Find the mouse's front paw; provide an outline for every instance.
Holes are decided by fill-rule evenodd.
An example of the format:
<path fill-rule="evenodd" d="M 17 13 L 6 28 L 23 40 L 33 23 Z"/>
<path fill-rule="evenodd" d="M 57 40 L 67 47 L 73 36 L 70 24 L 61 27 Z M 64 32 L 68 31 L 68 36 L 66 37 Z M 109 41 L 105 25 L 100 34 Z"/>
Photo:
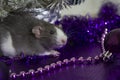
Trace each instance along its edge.
<path fill-rule="evenodd" d="M 52 55 L 56 57 L 60 55 L 60 52 L 53 50 L 51 50 L 50 53 L 50 55 Z"/>

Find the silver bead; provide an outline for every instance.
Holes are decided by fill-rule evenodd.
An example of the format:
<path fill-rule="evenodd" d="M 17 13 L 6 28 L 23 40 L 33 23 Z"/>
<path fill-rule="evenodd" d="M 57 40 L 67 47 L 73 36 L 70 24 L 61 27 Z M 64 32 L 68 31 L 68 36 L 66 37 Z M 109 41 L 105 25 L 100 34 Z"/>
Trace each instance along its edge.
<path fill-rule="evenodd" d="M 73 56 L 70 60 L 70 61 L 75 62 L 76 60 L 75 56 L 74 58 Z"/>
<path fill-rule="evenodd" d="M 10 73 L 13 71 L 10 69 L 9 72 Z"/>
<path fill-rule="evenodd" d="M 27 75 L 30 73 L 28 72 L 24 73 Z"/>
<path fill-rule="evenodd" d="M 44 68 L 46 69 L 44 70 L 50 70 L 50 66 L 48 65 L 47 64 Z"/>
<path fill-rule="evenodd" d="M 104 56 L 103 55 L 103 53 L 98 56 L 100 57 Z"/>
<path fill-rule="evenodd" d="M 109 33 L 107 32 L 106 30 L 105 34 Z"/>
<path fill-rule="evenodd" d="M 35 71 L 36 75 L 39 71 Z"/>
<path fill-rule="evenodd" d="M 68 64 L 69 60 L 68 59 L 64 59 L 63 62 L 67 64 Z"/>
<path fill-rule="evenodd" d="M 43 72 L 43 68 L 40 67 L 36 70 L 41 73 Z"/>
<path fill-rule="evenodd" d="M 102 41 L 104 41 L 104 38 L 102 38 Z"/>
<path fill-rule="evenodd" d="M 105 34 L 103 34 L 102 37 L 105 38 Z"/>
<path fill-rule="evenodd" d="M 106 33 L 108 30 L 106 27 L 105 29 Z"/>
<path fill-rule="evenodd" d="M 13 73 L 9 76 L 12 78 L 16 78 L 16 73 Z"/>
<path fill-rule="evenodd" d="M 25 71 L 21 71 L 20 74 L 21 75 L 24 77 L 25 75 Z"/>
<path fill-rule="evenodd" d="M 56 65 L 57 64 L 53 63 L 49 65 L 53 68 L 57 67 L 56 66 Z"/>
<path fill-rule="evenodd" d="M 83 57 L 79 57 L 78 60 L 83 62 L 84 61 Z"/>
<path fill-rule="evenodd" d="M 32 68 L 31 70 L 30 68 L 29 73 L 30 74 L 34 75 L 34 71 L 35 72 Z"/>
<path fill-rule="evenodd" d="M 105 22 L 105 26 L 106 25 L 109 23 Z"/>
<path fill-rule="evenodd" d="M 88 57 L 87 59 L 88 61 L 92 61 L 92 57 Z"/>
<path fill-rule="evenodd" d="M 62 61 L 57 61 L 56 64 L 60 66 L 62 65 Z"/>
<path fill-rule="evenodd" d="M 94 59 L 99 60 L 99 57 L 97 56 L 94 57 L 96 58 Z"/>

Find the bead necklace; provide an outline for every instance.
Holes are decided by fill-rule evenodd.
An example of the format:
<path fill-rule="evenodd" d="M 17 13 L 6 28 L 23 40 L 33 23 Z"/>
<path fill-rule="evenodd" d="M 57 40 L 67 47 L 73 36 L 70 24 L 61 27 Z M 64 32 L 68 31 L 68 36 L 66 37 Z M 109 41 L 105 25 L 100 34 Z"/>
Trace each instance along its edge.
<path fill-rule="evenodd" d="M 106 62 L 109 61 L 112 55 L 113 54 L 108 51 L 105 51 L 104 46 L 104 39 L 106 35 L 108 30 L 106 28 L 102 36 L 101 41 L 102 50 L 103 52 L 99 55 L 96 56 L 92 58 L 93 57 L 89 57 L 85 59 L 82 57 L 77 58 L 73 57 L 70 59 L 65 59 L 62 61 L 58 61 L 55 63 L 51 63 L 50 65 L 46 65 L 46 66 L 42 68 L 42 67 L 37 68 L 37 70 L 31 69 L 27 71 L 29 72 L 22 71 L 21 70 L 19 74 L 14 73 L 10 73 L 10 78 L 11 80 L 19 78 L 24 78 L 28 76 L 33 76 L 37 74 L 42 74 L 50 71 L 53 70 L 61 68 L 64 66 L 71 65 L 69 64 L 74 65 L 83 65 L 92 64 L 90 65 L 95 64 L 97 64 L 102 62 Z M 17 58 L 13 58 L 17 60 L 19 59 Z"/>

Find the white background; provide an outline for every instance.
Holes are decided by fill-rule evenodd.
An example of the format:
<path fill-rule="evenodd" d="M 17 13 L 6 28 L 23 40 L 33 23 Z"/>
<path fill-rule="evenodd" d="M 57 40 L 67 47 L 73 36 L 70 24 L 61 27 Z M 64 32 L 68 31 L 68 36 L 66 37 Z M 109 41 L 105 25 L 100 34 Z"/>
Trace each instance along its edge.
<path fill-rule="evenodd" d="M 72 7 L 72 8 L 67 9 L 63 9 L 61 12 L 61 14 L 62 16 L 67 15 L 83 15 L 84 16 L 89 13 L 92 17 L 97 17 L 97 14 L 102 4 L 108 1 L 111 1 L 117 4 L 120 4 L 120 0 L 85 0 L 85 2 L 79 5 L 73 6 Z"/>

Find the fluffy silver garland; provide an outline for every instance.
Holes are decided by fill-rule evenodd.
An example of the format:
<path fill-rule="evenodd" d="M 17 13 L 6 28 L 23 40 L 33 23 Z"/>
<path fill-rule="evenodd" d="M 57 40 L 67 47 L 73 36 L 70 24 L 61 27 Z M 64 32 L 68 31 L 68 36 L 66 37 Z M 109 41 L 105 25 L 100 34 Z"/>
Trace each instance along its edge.
<path fill-rule="evenodd" d="M 20 8 L 26 9 L 24 8 L 28 9 L 35 8 L 40 8 L 50 11 L 52 13 L 57 12 L 58 14 L 61 9 L 70 7 L 70 5 L 74 5 L 79 4 L 82 2 L 84 2 L 84 0 L 0 0 L 0 17 L 6 17 L 9 12 Z"/>

